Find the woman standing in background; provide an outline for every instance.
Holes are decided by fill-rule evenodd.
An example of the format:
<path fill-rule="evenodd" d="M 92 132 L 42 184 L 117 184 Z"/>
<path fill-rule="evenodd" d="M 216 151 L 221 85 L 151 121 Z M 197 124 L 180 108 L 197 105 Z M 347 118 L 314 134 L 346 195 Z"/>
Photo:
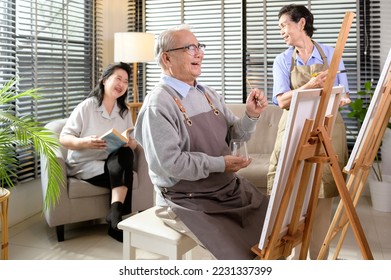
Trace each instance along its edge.
<path fill-rule="evenodd" d="M 281 118 L 274 150 L 271 156 L 268 175 L 268 194 L 270 194 L 273 186 L 275 176 L 287 119 L 294 90 L 322 88 L 327 77 L 328 69 L 332 59 L 334 48 L 316 42 L 311 38 L 315 30 L 313 23 L 314 19 L 312 13 L 303 5 L 290 4 L 281 8 L 278 15 L 280 31 L 282 37 L 289 48 L 275 58 L 273 66 L 273 103 L 277 105 L 283 109 L 283 114 Z M 316 210 L 310 246 L 310 259 L 316 259 L 323 243 L 326 234 L 329 227 L 332 203 L 332 198 L 338 196 L 338 192 L 334 179 L 328 166 L 324 169 L 322 180 L 317 209 Z M 335 151 L 338 155 L 339 162 L 341 170 L 347 161 L 347 150 L 345 129 L 342 117 L 339 113 L 335 122 L 332 139 L 332 143 Z M 344 85 L 346 94 L 341 100 L 341 106 L 348 104 L 350 100 L 348 96 L 349 88 L 346 73 L 339 73 L 334 82 L 335 85 Z M 339 70 L 345 70 L 343 60 L 340 61 Z"/>

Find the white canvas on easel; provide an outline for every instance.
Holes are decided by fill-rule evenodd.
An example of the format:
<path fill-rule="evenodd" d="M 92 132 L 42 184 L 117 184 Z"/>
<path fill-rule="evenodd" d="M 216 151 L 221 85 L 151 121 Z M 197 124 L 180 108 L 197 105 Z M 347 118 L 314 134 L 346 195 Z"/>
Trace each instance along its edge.
<path fill-rule="evenodd" d="M 384 85 L 386 83 L 385 79 L 388 75 L 391 70 L 391 48 L 390 50 L 387 59 L 385 63 L 380 77 L 378 82 L 373 96 L 372 97 L 368 110 L 361 127 L 353 148 L 347 164 L 344 169 L 346 173 L 350 172 L 353 167 L 355 161 L 359 155 L 363 147 L 362 142 L 363 144 L 368 136 L 369 128 L 370 128 L 381 98 L 381 89 Z"/>
<path fill-rule="evenodd" d="M 306 119 L 315 119 L 321 98 L 321 89 L 313 89 L 309 90 L 295 91 L 292 100 L 281 150 L 277 167 L 276 174 L 270 199 L 258 247 L 262 250 L 266 248 L 268 239 L 271 233 L 285 188 L 292 164 L 295 153 L 298 147 L 298 143 L 303 129 L 304 123 Z M 333 115 L 333 121 L 331 126 L 333 126 L 335 121 L 339 103 L 344 86 L 337 86 L 332 89 L 326 113 L 326 116 Z M 300 175 L 295 180 L 293 194 L 290 199 L 289 205 L 287 209 L 281 231 L 281 235 L 285 234 L 293 212 L 294 202 L 300 181 Z M 307 191 L 301 215 L 304 219 L 308 206 L 311 188 L 307 188 Z M 308 184 L 312 186 L 315 169 L 313 168 L 311 177 Z M 303 167 L 303 161 L 300 166 L 298 174 L 301 174 Z M 332 127 L 330 129 L 330 136 L 332 131 Z"/>

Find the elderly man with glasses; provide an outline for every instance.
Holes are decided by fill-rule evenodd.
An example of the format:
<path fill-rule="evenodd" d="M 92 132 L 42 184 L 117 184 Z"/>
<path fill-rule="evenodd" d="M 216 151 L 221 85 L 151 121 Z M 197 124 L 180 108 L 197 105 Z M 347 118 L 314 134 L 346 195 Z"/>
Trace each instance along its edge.
<path fill-rule="evenodd" d="M 135 130 L 135 139 L 143 146 L 149 167 L 149 173 L 154 184 L 156 193 L 157 216 L 174 229 L 188 235 L 209 251 L 215 259 L 253 259 L 255 255 L 250 248 L 259 242 L 268 203 L 267 197 L 263 195 L 249 182 L 235 173 L 251 164 L 251 159 L 231 155 L 228 144 L 231 138 L 248 140 L 254 131 L 258 119 L 267 106 L 267 99 L 261 90 L 255 88 L 250 92 L 246 104 L 246 114 L 241 118 L 236 117 L 226 106 L 223 97 L 212 88 L 196 80 L 201 74 L 201 67 L 204 56 L 205 45 L 201 44 L 185 24 L 162 32 L 158 38 L 155 51 L 156 59 L 162 70 L 161 80 L 146 97 L 137 119 Z"/>

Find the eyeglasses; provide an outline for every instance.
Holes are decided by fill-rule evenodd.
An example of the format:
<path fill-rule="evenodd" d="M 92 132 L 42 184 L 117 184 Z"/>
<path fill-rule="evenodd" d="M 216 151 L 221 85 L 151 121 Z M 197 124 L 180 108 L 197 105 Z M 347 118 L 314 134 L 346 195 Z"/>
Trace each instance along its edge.
<path fill-rule="evenodd" d="M 204 53 L 206 45 L 204 44 L 198 44 L 198 46 L 194 44 L 191 44 L 186 46 L 178 48 L 170 49 L 165 52 L 167 52 L 179 50 L 186 49 L 187 53 L 191 55 L 195 55 L 196 51 L 198 51 Z"/>

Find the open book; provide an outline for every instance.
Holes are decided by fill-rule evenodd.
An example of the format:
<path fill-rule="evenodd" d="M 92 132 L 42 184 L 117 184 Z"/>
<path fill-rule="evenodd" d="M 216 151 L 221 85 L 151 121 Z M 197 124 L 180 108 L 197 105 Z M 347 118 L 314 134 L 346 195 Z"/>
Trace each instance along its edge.
<path fill-rule="evenodd" d="M 127 143 L 128 143 L 129 136 L 132 132 L 134 129 L 134 127 L 125 130 L 122 134 L 113 128 L 108 131 L 100 137 L 100 139 L 105 140 L 107 144 L 107 152 L 110 153 L 118 149 Z"/>

